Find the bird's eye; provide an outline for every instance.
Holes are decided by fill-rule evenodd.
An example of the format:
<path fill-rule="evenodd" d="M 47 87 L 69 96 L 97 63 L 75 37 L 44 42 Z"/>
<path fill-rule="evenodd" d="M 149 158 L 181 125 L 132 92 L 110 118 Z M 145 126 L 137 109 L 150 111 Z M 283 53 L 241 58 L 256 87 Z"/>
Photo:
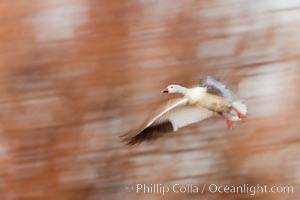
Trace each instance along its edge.
<path fill-rule="evenodd" d="M 173 86 L 170 87 L 173 88 Z"/>

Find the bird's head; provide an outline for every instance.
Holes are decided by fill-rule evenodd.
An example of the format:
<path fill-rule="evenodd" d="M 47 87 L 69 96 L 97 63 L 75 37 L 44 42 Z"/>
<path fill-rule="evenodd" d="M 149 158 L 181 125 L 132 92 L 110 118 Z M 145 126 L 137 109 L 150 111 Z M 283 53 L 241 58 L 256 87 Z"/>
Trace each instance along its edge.
<path fill-rule="evenodd" d="M 182 87 L 178 85 L 173 84 L 168 86 L 163 90 L 161 91 L 164 93 L 181 93 Z"/>

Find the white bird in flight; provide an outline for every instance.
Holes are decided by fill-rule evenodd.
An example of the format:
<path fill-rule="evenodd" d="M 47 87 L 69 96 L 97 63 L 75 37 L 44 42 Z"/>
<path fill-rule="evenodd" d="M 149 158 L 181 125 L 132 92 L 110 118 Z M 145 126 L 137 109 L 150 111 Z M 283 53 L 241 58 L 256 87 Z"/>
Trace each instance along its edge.
<path fill-rule="evenodd" d="M 210 77 L 209 77 L 200 84 L 200 86 L 191 88 L 186 88 L 182 86 L 173 84 L 164 89 L 162 92 L 167 93 L 178 93 L 183 95 L 183 97 L 169 100 L 166 106 L 161 109 L 157 115 L 147 122 L 137 131 L 127 133 L 121 137 L 126 137 L 122 140 L 129 145 L 137 144 L 144 141 L 153 140 L 169 132 L 174 132 L 183 127 L 206 119 L 212 116 L 216 113 L 222 116 L 226 120 L 228 128 L 232 129 L 235 121 L 240 121 L 246 117 L 247 109 L 247 105 L 222 83 L 217 81 Z"/>

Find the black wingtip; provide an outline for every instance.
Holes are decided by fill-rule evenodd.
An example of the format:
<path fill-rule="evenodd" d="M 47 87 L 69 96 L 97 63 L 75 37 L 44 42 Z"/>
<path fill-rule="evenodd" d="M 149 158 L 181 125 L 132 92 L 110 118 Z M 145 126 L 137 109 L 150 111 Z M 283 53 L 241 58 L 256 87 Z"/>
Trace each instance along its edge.
<path fill-rule="evenodd" d="M 130 146 L 142 143 L 142 142 L 147 141 L 155 140 L 160 137 L 166 134 L 167 133 L 174 131 L 174 129 L 172 124 L 170 121 L 166 121 L 159 124 L 153 124 L 150 126 L 144 129 L 134 136 L 131 135 L 133 134 L 127 133 L 129 134 L 124 134 L 125 138 L 124 137 L 123 142 L 127 142 L 125 143 Z"/>
<path fill-rule="evenodd" d="M 128 132 L 126 133 L 121 135 L 118 137 L 122 139 L 121 142 L 121 143 L 125 143 L 126 146 L 132 146 L 136 144 L 135 139 L 134 141 L 134 137 L 130 137 Z"/>

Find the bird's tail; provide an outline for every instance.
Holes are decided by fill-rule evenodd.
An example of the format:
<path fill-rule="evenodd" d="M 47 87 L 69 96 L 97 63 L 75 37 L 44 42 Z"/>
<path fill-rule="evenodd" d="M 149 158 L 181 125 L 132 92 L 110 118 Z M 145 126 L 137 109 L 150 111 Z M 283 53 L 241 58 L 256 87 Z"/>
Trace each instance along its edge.
<path fill-rule="evenodd" d="M 232 103 L 232 107 L 238 112 L 240 118 L 245 118 L 245 117 L 247 113 L 247 108 L 246 104 L 242 101 L 238 100 L 240 101 L 235 101 Z"/>

